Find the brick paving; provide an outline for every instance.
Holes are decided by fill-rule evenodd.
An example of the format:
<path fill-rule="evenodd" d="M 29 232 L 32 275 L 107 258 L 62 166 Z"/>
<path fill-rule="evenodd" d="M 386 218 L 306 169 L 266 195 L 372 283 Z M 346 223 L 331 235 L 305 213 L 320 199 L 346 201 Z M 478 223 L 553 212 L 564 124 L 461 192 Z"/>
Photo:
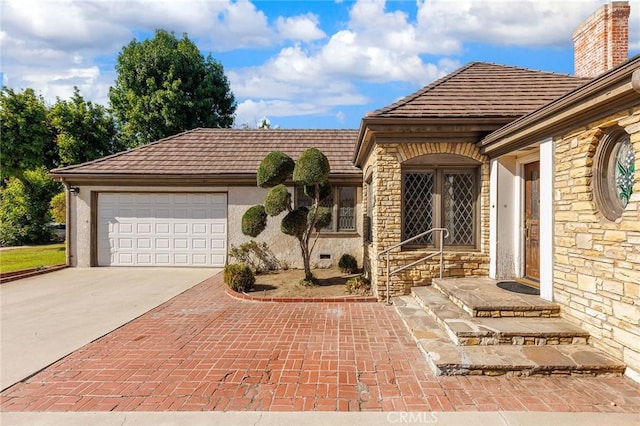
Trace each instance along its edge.
<path fill-rule="evenodd" d="M 624 377 L 573 378 L 557 377 L 526 378 L 490 377 L 435 377 L 393 308 L 380 303 L 268 303 L 239 300 L 227 296 L 220 274 L 200 284 L 113 332 L 89 344 L 30 378 L 9 388 L 0 394 L 1 411 L 189 411 L 212 410 L 237 411 L 430 411 L 545 411 L 640 412 L 640 385 Z"/>

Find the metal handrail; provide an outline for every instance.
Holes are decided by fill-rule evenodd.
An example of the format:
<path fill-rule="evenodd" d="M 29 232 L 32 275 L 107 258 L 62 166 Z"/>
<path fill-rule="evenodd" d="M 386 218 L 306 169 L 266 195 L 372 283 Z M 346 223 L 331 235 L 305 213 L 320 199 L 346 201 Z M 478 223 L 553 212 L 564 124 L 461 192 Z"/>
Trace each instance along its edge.
<path fill-rule="evenodd" d="M 443 273 L 443 255 L 444 239 L 449 236 L 449 232 L 447 228 L 433 228 L 392 246 L 382 251 L 378 255 L 380 256 L 386 253 L 386 303 L 390 305 L 390 290 L 389 286 L 390 280 L 390 275 L 401 271 L 432 258 L 439 254 L 440 256 L 440 279 L 442 279 Z M 390 271 L 389 257 L 389 253 L 393 250 L 415 240 L 430 234 L 434 232 L 440 232 L 440 243 L 438 252 L 432 253 L 409 264 L 398 267 Z"/>

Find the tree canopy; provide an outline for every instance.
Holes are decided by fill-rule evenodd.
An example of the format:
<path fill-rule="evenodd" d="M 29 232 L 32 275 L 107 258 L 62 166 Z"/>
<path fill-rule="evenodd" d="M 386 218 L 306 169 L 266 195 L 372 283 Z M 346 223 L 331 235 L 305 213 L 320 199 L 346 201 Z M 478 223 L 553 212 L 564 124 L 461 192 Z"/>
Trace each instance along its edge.
<path fill-rule="evenodd" d="M 47 109 L 41 96 L 36 96 L 34 90 L 29 88 L 21 92 L 16 92 L 12 89 L 3 87 L 0 93 L 0 174 L 2 182 L 13 176 L 23 179 L 25 171 L 42 166 L 49 167 L 55 166 L 53 134 L 47 123 Z"/>
<path fill-rule="evenodd" d="M 209 55 L 206 59 L 202 56 L 197 47 L 186 35 L 178 40 L 175 35 L 164 30 L 157 30 L 154 38 L 139 42 L 135 39 L 123 48 L 117 59 L 116 69 L 117 75 L 115 86 L 110 89 L 109 96 L 112 110 L 115 115 L 123 137 L 129 146 L 136 146 L 198 127 L 231 127 L 233 123 L 236 103 L 222 65 Z"/>
<path fill-rule="evenodd" d="M 124 149 L 117 135 L 114 119 L 102 105 L 96 105 L 89 101 L 85 101 L 76 86 L 73 95 L 69 101 L 58 99 L 56 103 L 49 111 L 49 118 L 52 126 L 56 132 L 56 143 L 61 166 L 65 166 L 89 161 L 109 155 Z"/>

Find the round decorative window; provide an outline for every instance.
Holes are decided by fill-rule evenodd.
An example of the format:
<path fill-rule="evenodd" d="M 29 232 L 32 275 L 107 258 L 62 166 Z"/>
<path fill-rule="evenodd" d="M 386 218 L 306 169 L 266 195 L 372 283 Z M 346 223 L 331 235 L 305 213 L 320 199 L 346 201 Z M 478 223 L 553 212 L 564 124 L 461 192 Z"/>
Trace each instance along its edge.
<path fill-rule="evenodd" d="M 619 218 L 630 199 L 633 190 L 635 166 L 635 154 L 628 134 L 621 129 L 617 129 L 606 134 L 601 140 L 595 155 L 594 170 L 594 178 L 595 200 L 602 214 L 608 219 L 613 221 Z"/>

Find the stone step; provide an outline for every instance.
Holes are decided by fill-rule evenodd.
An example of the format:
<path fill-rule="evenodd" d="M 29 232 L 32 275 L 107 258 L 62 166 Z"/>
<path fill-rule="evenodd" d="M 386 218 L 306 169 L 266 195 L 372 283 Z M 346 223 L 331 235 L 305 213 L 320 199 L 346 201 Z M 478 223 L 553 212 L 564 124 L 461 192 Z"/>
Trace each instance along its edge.
<path fill-rule="evenodd" d="M 588 344 L 589 333 L 559 318 L 531 317 L 503 317 L 497 318 L 473 317 L 455 304 L 447 297 L 434 287 L 412 287 L 412 294 L 417 301 L 456 345 L 496 345 L 500 344 L 519 345 L 535 345 Z"/>
<path fill-rule="evenodd" d="M 392 298 L 395 308 L 411 333 L 435 375 L 485 375 L 489 376 L 500 375 L 523 376 L 575 376 L 580 377 L 606 375 L 620 376 L 624 373 L 625 365 L 603 352 L 588 345 L 566 345 L 522 346 L 518 345 L 460 346 L 455 345 L 412 296 L 401 296 Z"/>
<path fill-rule="evenodd" d="M 501 289 L 497 285 L 498 281 L 488 278 L 470 277 L 472 278 L 460 278 L 432 279 L 432 285 L 446 296 L 459 307 L 473 317 L 493 318 L 510 317 L 559 317 L 561 312 L 558 304 L 544 300 L 537 296 L 517 293 Z"/>

